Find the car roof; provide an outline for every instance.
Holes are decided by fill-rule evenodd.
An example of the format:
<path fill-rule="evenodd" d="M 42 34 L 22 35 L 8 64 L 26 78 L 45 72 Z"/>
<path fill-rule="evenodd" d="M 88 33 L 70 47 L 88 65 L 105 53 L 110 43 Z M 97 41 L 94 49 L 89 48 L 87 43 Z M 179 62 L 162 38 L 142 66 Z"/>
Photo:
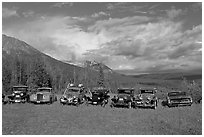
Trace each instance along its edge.
<path fill-rule="evenodd" d="M 45 87 L 42 87 L 40 88 L 37 89 L 51 89 L 53 88 Z"/>
<path fill-rule="evenodd" d="M 13 86 L 14 88 L 17 87 L 23 87 L 28 88 L 28 86 L 23 86 L 25 85 L 19 86 L 21 85 L 17 86 Z"/>
<path fill-rule="evenodd" d="M 140 90 L 155 90 L 157 88 L 149 87 L 142 87 L 144 88 L 140 88 Z"/>
<path fill-rule="evenodd" d="M 171 91 L 169 92 L 167 93 L 177 93 L 186 92 L 184 91 Z"/>
<path fill-rule="evenodd" d="M 118 90 L 134 90 L 134 88 L 118 88 Z"/>

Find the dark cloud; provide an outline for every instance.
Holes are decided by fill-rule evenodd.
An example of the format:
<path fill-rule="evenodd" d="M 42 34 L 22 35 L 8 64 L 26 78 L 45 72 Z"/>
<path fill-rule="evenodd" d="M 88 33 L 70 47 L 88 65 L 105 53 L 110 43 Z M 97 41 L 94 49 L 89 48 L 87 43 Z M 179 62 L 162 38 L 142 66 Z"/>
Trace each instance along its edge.
<path fill-rule="evenodd" d="M 32 17 L 30 18 L 19 18 L 20 21 L 6 22 L 7 19 L 4 18 L 3 27 L 3 33 L 13 36 L 25 41 L 41 51 L 52 56 L 53 57 L 62 60 L 67 60 L 75 62 L 85 60 L 95 60 L 99 62 L 102 62 L 114 69 L 123 70 L 130 70 L 133 72 L 145 72 L 167 70 L 201 68 L 202 66 L 202 26 L 200 22 L 192 28 L 184 28 L 185 21 L 181 18 L 185 11 L 180 7 L 173 8 L 169 7 L 163 9 L 162 15 L 155 13 L 155 16 L 150 16 L 145 14 L 139 15 L 135 13 L 130 15 L 130 13 L 136 12 L 147 12 L 143 9 L 158 10 L 162 10 L 156 7 L 162 7 L 158 5 L 139 3 L 109 3 L 109 11 L 105 12 L 101 9 L 94 10 L 94 12 L 83 16 L 48 15 L 43 18 L 40 17 L 43 15 L 37 14 L 33 17 L 34 12 L 27 10 L 24 11 L 24 17 Z M 118 10 L 126 12 L 128 16 L 112 16 L 112 11 L 119 14 Z M 6 16 L 15 17 L 17 12 L 14 11 Z M 101 16 L 109 16 L 109 12 L 112 18 L 98 18 Z M 91 17 L 92 15 L 96 17 Z"/>

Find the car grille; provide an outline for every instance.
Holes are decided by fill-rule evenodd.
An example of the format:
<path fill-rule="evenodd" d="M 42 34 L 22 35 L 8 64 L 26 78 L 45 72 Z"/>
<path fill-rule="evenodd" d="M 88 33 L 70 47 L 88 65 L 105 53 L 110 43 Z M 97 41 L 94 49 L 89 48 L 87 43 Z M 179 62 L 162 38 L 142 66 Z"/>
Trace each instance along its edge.
<path fill-rule="evenodd" d="M 43 100 L 43 94 L 37 94 L 37 101 L 39 101 Z"/>
<path fill-rule="evenodd" d="M 98 101 L 99 100 L 98 97 L 99 96 L 93 95 L 92 97 L 92 101 Z"/>
<path fill-rule="evenodd" d="M 184 99 L 186 98 L 182 99 L 172 99 L 171 102 L 174 103 L 186 103 L 190 102 L 190 99 L 186 99 L 188 98 Z"/>

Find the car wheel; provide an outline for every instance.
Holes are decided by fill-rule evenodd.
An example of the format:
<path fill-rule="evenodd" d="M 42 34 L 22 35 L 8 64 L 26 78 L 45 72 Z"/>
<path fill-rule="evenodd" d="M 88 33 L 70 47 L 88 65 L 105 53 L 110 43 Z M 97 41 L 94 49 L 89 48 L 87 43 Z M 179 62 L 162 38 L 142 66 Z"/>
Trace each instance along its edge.
<path fill-rule="evenodd" d="M 50 101 L 48 103 L 49 105 L 52 104 L 52 98 L 50 98 Z"/>
<path fill-rule="evenodd" d="M 131 108 L 131 102 L 128 102 L 128 108 Z"/>
<path fill-rule="evenodd" d="M 104 107 L 105 107 L 106 103 L 105 99 L 104 101 L 103 101 L 101 106 Z"/>
<path fill-rule="evenodd" d="M 155 100 L 153 108 L 156 109 L 157 107 L 157 102 Z"/>
<path fill-rule="evenodd" d="M 76 105 L 77 108 L 79 106 L 79 102 L 77 102 Z"/>
<path fill-rule="evenodd" d="M 111 101 L 110 107 L 113 108 L 114 106 L 112 102 Z"/>

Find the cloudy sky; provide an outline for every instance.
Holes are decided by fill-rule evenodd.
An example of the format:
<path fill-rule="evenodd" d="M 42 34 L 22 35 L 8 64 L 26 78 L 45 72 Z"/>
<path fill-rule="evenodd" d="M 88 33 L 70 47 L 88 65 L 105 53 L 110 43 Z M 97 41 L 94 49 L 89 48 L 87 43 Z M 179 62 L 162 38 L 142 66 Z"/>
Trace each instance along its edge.
<path fill-rule="evenodd" d="M 117 3 L 57 3 L 3 3 L 2 5 L 2 30 L 4 34 L 15 37 L 26 42 L 41 51 L 59 60 L 64 60 L 76 63 L 80 63 L 86 60 L 95 60 L 104 63 L 113 69 L 123 73 L 130 74 L 154 72 L 160 72 L 180 70 L 182 71 L 202 69 L 202 3 L 178 3 L 174 2 L 168 3 L 127 3 L 123 2 Z"/>

